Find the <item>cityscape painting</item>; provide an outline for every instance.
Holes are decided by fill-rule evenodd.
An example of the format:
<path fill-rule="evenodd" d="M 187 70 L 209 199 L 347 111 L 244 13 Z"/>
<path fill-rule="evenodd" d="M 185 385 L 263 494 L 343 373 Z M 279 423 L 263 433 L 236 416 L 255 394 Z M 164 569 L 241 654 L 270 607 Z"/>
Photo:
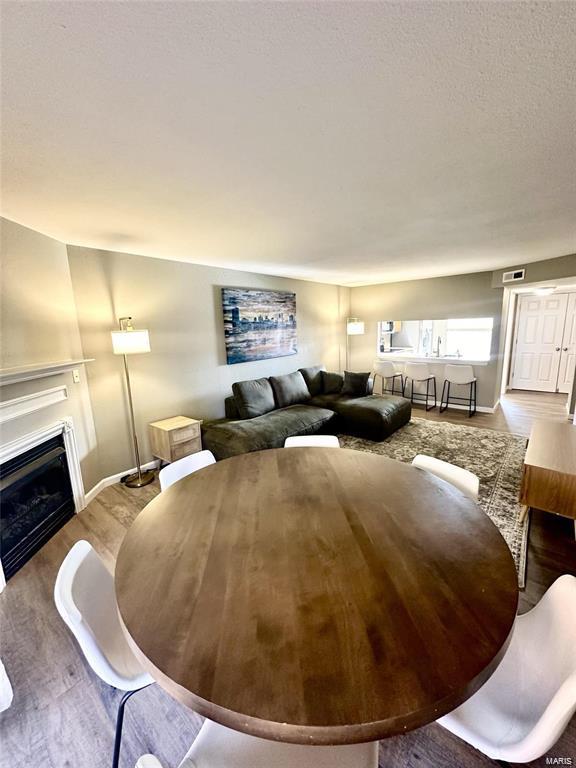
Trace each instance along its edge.
<path fill-rule="evenodd" d="M 240 288 L 222 288 L 222 296 L 227 364 L 248 362 L 297 354 L 296 320 L 296 294 L 291 292 Z"/>

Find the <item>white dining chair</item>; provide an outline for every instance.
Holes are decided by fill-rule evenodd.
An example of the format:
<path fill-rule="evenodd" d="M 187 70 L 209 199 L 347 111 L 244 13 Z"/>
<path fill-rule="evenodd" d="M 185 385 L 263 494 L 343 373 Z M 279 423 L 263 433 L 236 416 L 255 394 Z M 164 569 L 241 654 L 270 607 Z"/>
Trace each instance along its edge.
<path fill-rule="evenodd" d="M 413 405 L 416 402 L 425 402 L 426 411 L 432 410 L 437 404 L 436 377 L 431 372 L 427 363 L 411 362 L 407 362 L 405 366 L 404 395 L 406 386 L 410 381 L 411 401 Z M 414 389 L 415 384 L 422 384 L 426 382 L 426 389 L 425 400 L 423 394 L 419 394 L 416 400 Z M 432 394 L 434 399 L 434 404 L 429 407 L 428 402 Z M 432 392 L 430 393 L 430 385 L 432 385 Z"/>
<path fill-rule="evenodd" d="M 474 371 L 472 365 L 457 365 L 447 364 L 444 369 L 444 379 L 441 398 L 440 409 L 441 414 L 447 409 L 451 401 L 456 401 L 467 404 L 468 408 L 468 413 L 470 417 L 476 414 L 477 404 L 477 380 L 474 375 Z M 450 391 L 452 384 L 460 386 L 469 386 L 469 396 L 465 397 L 451 396 Z"/>
<path fill-rule="evenodd" d="M 474 501 L 478 501 L 479 487 L 479 478 L 470 471 L 431 456 L 419 454 L 412 460 L 412 465 L 418 468 L 428 471 L 453 485 Z"/>
<path fill-rule="evenodd" d="M 385 392 L 390 392 L 391 394 L 395 394 L 396 379 L 399 378 L 399 394 L 402 395 L 404 391 L 404 377 L 402 373 L 396 370 L 394 364 L 389 361 L 376 360 L 373 365 L 375 377 L 380 375 L 382 383 L 382 394 Z M 392 380 L 392 386 L 391 390 L 386 390 L 386 381 L 390 379 Z"/>
<path fill-rule="evenodd" d="M 559 738 L 576 710 L 576 576 L 564 575 L 557 579 L 534 608 L 516 619 L 511 642 L 502 661 L 488 681 L 470 698 L 454 711 L 438 720 L 438 723 L 494 760 L 506 763 L 524 763 L 537 760 L 550 750 Z"/>
<path fill-rule="evenodd" d="M 220 725 L 209 720 L 205 720 L 194 742 L 178 768 L 378 768 L 378 742 L 339 746 L 315 746 L 291 744 L 255 737 Z M 152 755 L 144 755 L 136 762 L 136 768 L 164 768 L 159 760 Z"/>
<path fill-rule="evenodd" d="M 285 439 L 284 446 L 285 448 L 292 447 L 330 447 L 339 448 L 340 446 L 338 438 L 332 435 L 311 435 L 307 436 L 299 436 L 289 437 Z"/>
<path fill-rule="evenodd" d="M 0 713 L 6 710 L 11 706 L 13 699 L 13 689 L 2 661 L 0 659 Z"/>
<path fill-rule="evenodd" d="M 88 541 L 80 540 L 71 548 L 59 569 L 54 590 L 54 599 L 58 612 L 76 639 L 87 662 L 93 671 L 102 681 L 115 688 L 125 692 L 118 709 L 112 767 L 118 767 L 125 703 L 134 693 L 153 683 L 153 678 L 144 671 L 126 641 L 118 616 L 113 577 Z"/>
<path fill-rule="evenodd" d="M 215 458 L 211 451 L 204 450 L 199 452 L 185 457 L 169 464 L 162 469 L 159 473 L 159 480 L 162 492 L 179 480 L 195 472 L 216 462 Z"/>

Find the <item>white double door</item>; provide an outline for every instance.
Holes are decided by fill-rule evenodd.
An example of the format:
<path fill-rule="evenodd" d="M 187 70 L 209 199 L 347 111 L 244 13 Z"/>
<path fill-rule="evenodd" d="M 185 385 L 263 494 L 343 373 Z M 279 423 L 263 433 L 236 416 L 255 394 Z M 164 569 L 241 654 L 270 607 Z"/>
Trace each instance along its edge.
<path fill-rule="evenodd" d="M 512 380 L 512 388 L 569 393 L 576 364 L 576 293 L 560 293 L 547 296 L 520 296 L 517 317 Z"/>

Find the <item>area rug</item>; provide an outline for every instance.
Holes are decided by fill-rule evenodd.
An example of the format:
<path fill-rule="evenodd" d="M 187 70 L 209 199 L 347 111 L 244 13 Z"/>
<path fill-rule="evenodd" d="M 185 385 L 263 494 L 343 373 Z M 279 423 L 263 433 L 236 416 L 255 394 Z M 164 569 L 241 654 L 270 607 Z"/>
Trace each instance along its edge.
<path fill-rule="evenodd" d="M 529 516 L 523 522 L 519 522 L 520 507 L 518 500 L 523 462 L 527 441 L 525 437 L 509 433 L 418 418 L 413 418 L 409 423 L 381 443 L 339 434 L 341 447 L 379 454 L 408 463 L 419 453 L 429 455 L 467 469 L 480 478 L 479 505 L 499 529 L 513 556 L 516 565 L 520 587 L 524 587 L 525 581 Z"/>

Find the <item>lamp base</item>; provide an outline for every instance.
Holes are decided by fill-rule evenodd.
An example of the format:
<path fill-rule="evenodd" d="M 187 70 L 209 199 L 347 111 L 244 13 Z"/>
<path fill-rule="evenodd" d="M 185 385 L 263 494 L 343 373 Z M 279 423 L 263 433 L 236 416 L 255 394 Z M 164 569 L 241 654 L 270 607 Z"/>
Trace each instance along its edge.
<path fill-rule="evenodd" d="M 139 488 L 147 485 L 154 481 L 155 475 L 154 471 L 148 470 L 149 471 L 144 471 L 139 474 L 137 472 L 130 475 L 124 480 L 123 479 L 123 483 L 126 487 L 133 488 Z"/>

